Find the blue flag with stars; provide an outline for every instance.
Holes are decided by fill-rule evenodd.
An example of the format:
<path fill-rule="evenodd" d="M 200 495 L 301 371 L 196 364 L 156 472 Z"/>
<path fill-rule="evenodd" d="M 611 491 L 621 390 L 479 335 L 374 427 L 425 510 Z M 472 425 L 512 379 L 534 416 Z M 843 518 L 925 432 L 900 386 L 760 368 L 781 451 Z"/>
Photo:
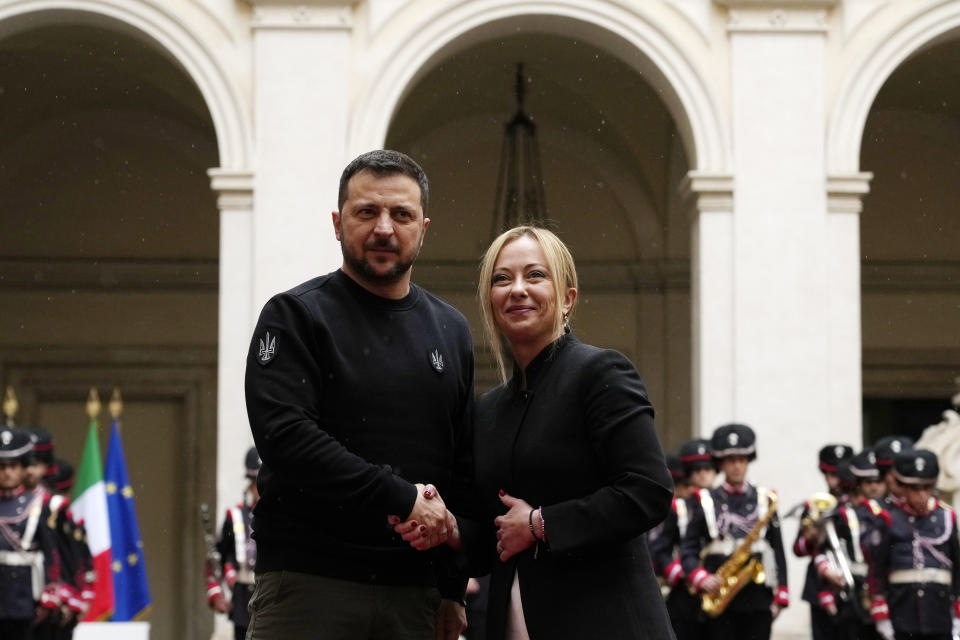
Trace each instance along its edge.
<path fill-rule="evenodd" d="M 134 495 L 129 480 L 117 420 L 113 420 L 104 473 L 111 538 L 112 570 L 115 599 L 113 621 L 128 621 L 142 619 L 148 613 L 151 603 L 142 544 L 134 504 Z"/>

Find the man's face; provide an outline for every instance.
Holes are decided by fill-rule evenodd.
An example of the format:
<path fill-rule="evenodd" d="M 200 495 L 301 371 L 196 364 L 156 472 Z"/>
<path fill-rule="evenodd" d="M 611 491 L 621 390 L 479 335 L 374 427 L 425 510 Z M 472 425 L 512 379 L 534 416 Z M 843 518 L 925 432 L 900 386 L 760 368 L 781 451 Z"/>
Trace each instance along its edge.
<path fill-rule="evenodd" d="M 903 498 L 903 492 L 900 484 L 896 480 L 892 472 L 888 471 L 884 477 L 884 481 L 888 494 L 897 498 Z"/>
<path fill-rule="evenodd" d="M 715 469 L 711 467 L 701 467 L 690 472 L 689 476 L 689 480 L 692 485 L 700 489 L 711 488 L 714 484 L 716 473 Z"/>
<path fill-rule="evenodd" d="M 340 242 L 344 259 L 344 271 L 357 280 L 377 286 L 390 286 L 409 276 L 409 271 L 420 250 L 429 221 L 423 214 L 419 184 L 414 179 L 402 174 L 379 176 L 368 170 L 363 170 L 353 176 L 347 184 L 347 198 L 342 207 L 342 211 L 332 213 L 336 236 Z"/>
<path fill-rule="evenodd" d="M 935 486 L 931 485 L 900 485 L 904 498 L 914 512 L 919 515 L 925 515 L 929 510 L 929 502 Z"/>
<path fill-rule="evenodd" d="M 45 462 L 34 462 L 26 466 L 23 480 L 27 489 L 32 489 L 38 486 L 47 472 L 48 466 Z"/>
<path fill-rule="evenodd" d="M 863 496 L 869 499 L 879 499 L 883 497 L 886 492 L 886 485 L 881 479 L 869 479 L 860 481 L 860 490 Z"/>
<path fill-rule="evenodd" d="M 840 491 L 840 478 L 836 473 L 828 471 L 824 471 L 823 474 L 828 486 L 830 493 L 834 495 L 839 495 Z"/>
<path fill-rule="evenodd" d="M 729 484 L 738 485 L 744 482 L 749 461 L 747 456 L 743 455 L 731 455 L 723 458 L 721 462 L 721 469 L 725 475 L 725 479 Z"/>
<path fill-rule="evenodd" d="M 0 490 L 10 490 L 14 489 L 22 484 L 25 472 L 25 468 L 21 462 L 0 461 Z"/>

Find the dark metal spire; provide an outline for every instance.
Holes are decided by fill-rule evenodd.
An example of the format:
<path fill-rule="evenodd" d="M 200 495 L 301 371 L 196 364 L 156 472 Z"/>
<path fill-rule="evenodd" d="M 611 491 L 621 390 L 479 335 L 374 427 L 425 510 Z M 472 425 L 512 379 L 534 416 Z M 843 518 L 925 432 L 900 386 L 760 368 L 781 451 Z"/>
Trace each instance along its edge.
<path fill-rule="evenodd" d="M 512 119 L 504 124 L 504 134 L 497 185 L 491 238 L 503 231 L 518 225 L 542 226 L 546 216 L 546 208 L 537 138 L 536 125 L 524 109 L 526 78 L 523 73 L 523 63 L 518 63 L 516 72 L 515 87 L 517 110 Z"/>

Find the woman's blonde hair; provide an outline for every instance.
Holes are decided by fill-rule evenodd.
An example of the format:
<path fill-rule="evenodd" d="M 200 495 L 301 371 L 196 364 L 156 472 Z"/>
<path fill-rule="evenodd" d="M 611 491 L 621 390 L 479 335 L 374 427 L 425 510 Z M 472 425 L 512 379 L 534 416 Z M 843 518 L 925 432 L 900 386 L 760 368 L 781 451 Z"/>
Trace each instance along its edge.
<path fill-rule="evenodd" d="M 481 315 L 488 344 L 495 358 L 502 382 L 507 380 L 505 349 L 504 341 L 495 321 L 491 301 L 492 278 L 496 261 L 504 246 L 524 236 L 532 237 L 539 245 L 544 254 L 549 275 L 555 291 L 555 309 L 554 330 L 559 329 L 564 323 L 563 303 L 568 290 L 577 288 L 577 276 L 573 258 L 568 248 L 553 232 L 542 228 L 527 226 L 518 226 L 504 232 L 493 241 L 481 261 L 478 288 L 478 293 Z M 572 305 L 568 316 L 574 311 Z"/>

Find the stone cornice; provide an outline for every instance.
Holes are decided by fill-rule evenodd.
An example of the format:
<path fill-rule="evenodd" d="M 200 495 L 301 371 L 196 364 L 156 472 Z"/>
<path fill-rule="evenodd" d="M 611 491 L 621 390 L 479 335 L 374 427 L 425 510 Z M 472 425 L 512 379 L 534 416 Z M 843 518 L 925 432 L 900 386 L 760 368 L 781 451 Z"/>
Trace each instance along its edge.
<path fill-rule="evenodd" d="M 246 170 L 233 170 L 218 168 L 208 169 L 208 175 L 211 181 L 211 187 L 218 195 L 217 203 L 220 210 L 252 210 L 253 204 L 253 193 L 254 175 L 252 171 Z"/>
<path fill-rule="evenodd" d="M 861 172 L 856 174 L 842 175 L 833 175 L 827 176 L 826 185 L 828 213 L 860 213 L 862 209 L 862 199 L 869 191 L 869 184 L 873 177 L 871 172 Z"/>
<path fill-rule="evenodd" d="M 353 28 L 353 6 L 356 0 L 247 0 L 252 7 L 252 18 L 251 25 L 254 30 L 272 29 L 289 30 L 349 30 Z"/>
<path fill-rule="evenodd" d="M 218 290 L 219 266 L 215 260 L 176 260 L 156 259 L 6 258 L 0 260 L 0 289 L 28 291 L 55 290 L 122 290 L 207 291 L 216 294 Z M 690 289 L 689 261 L 677 260 L 601 261 L 579 260 L 576 269 L 584 291 L 634 293 Z M 866 261 L 861 266 L 862 289 L 865 293 L 928 292 L 960 292 L 960 262 Z M 419 260 L 412 277 L 419 285 L 442 294 L 473 292 L 476 286 L 477 266 L 474 262 L 436 261 Z"/>
<path fill-rule="evenodd" d="M 716 4 L 727 8 L 728 14 L 727 28 L 729 32 L 765 32 L 794 33 L 826 32 L 829 22 L 829 11 L 839 4 L 839 0 L 714 0 Z"/>
<path fill-rule="evenodd" d="M 682 198 L 691 209 L 690 214 L 717 212 L 722 213 L 732 213 L 733 206 L 734 179 L 731 175 L 723 174 L 710 174 L 694 171 L 690 171 L 681 181 L 678 189 Z"/>

